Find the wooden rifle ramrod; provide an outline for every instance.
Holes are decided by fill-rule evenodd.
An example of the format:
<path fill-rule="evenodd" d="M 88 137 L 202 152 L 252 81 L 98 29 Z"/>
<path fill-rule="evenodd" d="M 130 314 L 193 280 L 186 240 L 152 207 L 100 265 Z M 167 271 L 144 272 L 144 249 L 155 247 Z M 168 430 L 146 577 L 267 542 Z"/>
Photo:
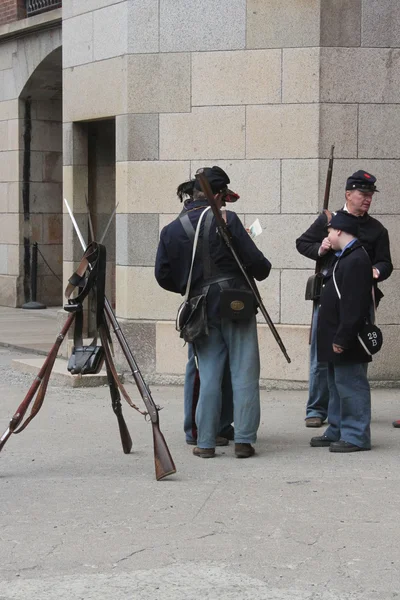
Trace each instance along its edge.
<path fill-rule="evenodd" d="M 264 305 L 256 285 L 254 279 L 249 276 L 244 267 L 232 244 L 232 238 L 229 230 L 217 206 L 209 182 L 202 172 L 196 174 L 196 179 L 198 179 L 200 186 L 210 205 L 217 223 L 218 230 L 222 238 L 231 252 L 234 258 L 245 278 L 255 298 L 259 308 L 267 323 L 273 335 L 288 363 L 292 362 L 280 337 Z"/>

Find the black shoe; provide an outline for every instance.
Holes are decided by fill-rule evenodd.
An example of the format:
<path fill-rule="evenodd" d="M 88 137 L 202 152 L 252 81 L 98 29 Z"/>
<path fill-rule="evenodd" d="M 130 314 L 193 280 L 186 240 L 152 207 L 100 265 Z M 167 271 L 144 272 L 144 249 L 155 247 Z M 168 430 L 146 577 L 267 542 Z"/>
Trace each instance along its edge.
<path fill-rule="evenodd" d="M 255 450 L 253 446 L 251 444 L 247 443 L 236 443 L 235 446 L 235 454 L 237 458 L 248 458 L 254 455 L 255 454 Z"/>
<path fill-rule="evenodd" d="M 343 440 L 340 440 L 336 442 L 332 442 L 330 446 L 330 452 L 344 453 L 370 450 L 370 448 L 368 448 L 360 447 L 351 443 L 347 442 Z"/>
<path fill-rule="evenodd" d="M 310 446 L 315 447 L 326 447 L 330 446 L 333 442 L 328 438 L 324 435 L 320 436 L 318 436 L 311 438 L 310 442 Z"/>
<path fill-rule="evenodd" d="M 235 440 L 234 439 L 234 429 L 231 425 L 231 427 L 227 428 L 222 431 L 218 433 L 218 436 L 225 438 L 231 441 Z"/>
<path fill-rule="evenodd" d="M 394 428 L 400 428 L 400 420 L 395 420 L 397 421 L 393 421 L 392 424 Z"/>

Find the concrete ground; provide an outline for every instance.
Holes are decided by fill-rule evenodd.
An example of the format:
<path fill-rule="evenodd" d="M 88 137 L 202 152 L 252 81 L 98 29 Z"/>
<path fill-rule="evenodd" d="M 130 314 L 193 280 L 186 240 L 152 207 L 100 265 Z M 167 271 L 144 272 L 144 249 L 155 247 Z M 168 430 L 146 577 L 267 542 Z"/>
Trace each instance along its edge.
<path fill-rule="evenodd" d="M 152 387 L 153 399 L 164 408 L 160 413 L 161 426 L 176 464 L 177 474 L 159 482 L 155 481 L 151 426 L 127 405 L 123 409 L 134 444 L 131 455 L 122 454 L 116 420 L 111 409 L 107 388 L 73 389 L 51 385 L 41 412 L 22 434 L 11 436 L 0 456 L 0 600 L 170 600 L 340 600 L 388 600 L 399 596 L 400 481 L 399 476 L 400 431 L 391 427 L 392 418 L 400 417 L 398 390 L 373 390 L 373 451 L 336 456 L 324 448 L 310 448 L 309 439 L 314 432 L 303 425 L 306 391 L 262 391 L 262 418 L 256 456 L 246 460 L 235 459 L 232 445 L 217 450 L 217 458 L 206 460 L 194 457 L 184 441 L 182 429 L 182 389 L 178 387 Z M 11 370 L 11 359 L 22 355 L 16 351 L 0 347 L 0 436 L 31 384 L 33 377 Z M 141 400 L 134 386 L 128 385 L 134 403 Z"/>

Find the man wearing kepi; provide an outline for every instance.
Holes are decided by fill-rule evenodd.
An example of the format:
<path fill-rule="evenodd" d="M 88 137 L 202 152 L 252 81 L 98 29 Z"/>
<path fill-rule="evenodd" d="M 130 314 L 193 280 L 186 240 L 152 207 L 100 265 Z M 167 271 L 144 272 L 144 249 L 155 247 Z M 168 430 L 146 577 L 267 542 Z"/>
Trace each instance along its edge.
<path fill-rule="evenodd" d="M 194 341 L 193 346 L 198 359 L 201 386 L 196 413 L 197 445 L 192 451 L 195 456 L 210 458 L 214 456 L 221 411 L 221 389 L 225 366 L 228 360 L 233 392 L 235 453 L 238 458 L 248 458 L 254 454 L 253 444 L 256 440 L 260 417 L 259 381 L 260 365 L 256 321 L 256 307 L 251 293 L 244 319 L 233 317 L 224 307 L 227 294 L 240 290 L 244 297 L 249 288 L 229 249 L 218 233 L 215 219 L 197 180 L 193 192 L 193 201 L 188 205 L 186 215 L 189 221 L 185 223 L 180 216 L 162 230 L 156 259 L 155 274 L 157 281 L 164 289 L 185 295 L 192 259 L 193 244 L 190 227 L 195 230 L 200 219 L 199 238 L 194 259 L 189 299 L 205 293 L 208 334 L 204 333 Z M 227 224 L 237 251 L 249 275 L 258 280 L 264 280 L 269 274 L 272 265 L 257 248 L 234 211 L 226 211 Z M 219 209 L 227 203 L 236 200 L 238 196 L 228 189 L 229 177 L 221 168 L 216 166 L 202 170 L 210 185 Z"/>
<path fill-rule="evenodd" d="M 351 452 L 371 449 L 370 431 L 371 409 L 370 389 L 367 377 L 367 366 L 371 358 L 364 350 L 357 337 L 370 313 L 373 277 L 369 256 L 358 240 L 359 219 L 351 214 L 339 210 L 332 218 L 328 226 L 328 240 L 332 249 L 338 257 L 334 267 L 329 270 L 322 289 L 317 329 L 317 346 L 318 360 L 327 363 L 327 371 L 330 396 L 328 415 L 329 426 L 323 435 L 311 438 L 310 445 L 316 447 L 328 446 L 331 452 Z"/>
<path fill-rule="evenodd" d="M 376 303 L 384 296 L 377 287 L 377 283 L 388 278 L 393 270 L 391 259 L 388 233 L 385 227 L 376 219 L 370 216 L 368 212 L 376 189 L 376 178 L 372 175 L 363 170 L 359 170 L 347 179 L 345 194 L 345 207 L 336 214 L 346 212 L 357 218 L 359 229 L 358 238 L 366 250 L 372 263 L 372 274 L 374 282 Z M 328 368 L 326 362 L 318 360 L 317 353 L 317 322 L 319 309 L 316 301 L 314 308 L 311 337 L 309 393 L 306 411 L 306 427 L 320 427 L 326 419 L 328 413 L 329 395 L 327 374 Z M 297 250 L 306 257 L 321 261 L 322 270 L 325 274 L 337 259 L 326 231 L 328 216 L 322 212 L 308 230 L 299 237 L 296 241 Z"/>

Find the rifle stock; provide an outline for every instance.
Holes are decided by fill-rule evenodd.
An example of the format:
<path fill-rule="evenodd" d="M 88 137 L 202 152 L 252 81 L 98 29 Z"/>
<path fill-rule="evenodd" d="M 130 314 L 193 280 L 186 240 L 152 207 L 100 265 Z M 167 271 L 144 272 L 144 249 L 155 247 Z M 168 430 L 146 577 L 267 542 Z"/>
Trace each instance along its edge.
<path fill-rule="evenodd" d="M 249 277 L 243 265 L 232 244 L 232 238 L 228 228 L 217 206 L 209 182 L 202 172 L 196 174 L 202 190 L 210 205 L 217 223 L 218 229 L 222 238 L 231 252 L 234 258 L 245 278 L 257 302 L 258 306 L 268 325 L 273 335 L 288 363 L 292 361 L 291 360 L 281 339 L 265 307 L 255 282 L 253 278 Z"/>
<path fill-rule="evenodd" d="M 158 409 L 154 402 L 149 389 L 145 382 L 138 366 L 115 316 L 111 306 L 107 298 L 105 298 L 105 312 L 109 320 L 130 368 L 137 387 L 145 405 L 151 421 L 153 432 L 154 454 L 156 479 L 159 480 L 176 472 L 175 464 L 170 453 L 164 437 L 159 428 L 159 420 Z"/>
<path fill-rule="evenodd" d="M 154 453 L 155 467 L 156 479 L 160 480 L 176 472 L 176 468 L 163 435 L 159 427 L 158 423 L 153 423 L 153 435 Z"/>

